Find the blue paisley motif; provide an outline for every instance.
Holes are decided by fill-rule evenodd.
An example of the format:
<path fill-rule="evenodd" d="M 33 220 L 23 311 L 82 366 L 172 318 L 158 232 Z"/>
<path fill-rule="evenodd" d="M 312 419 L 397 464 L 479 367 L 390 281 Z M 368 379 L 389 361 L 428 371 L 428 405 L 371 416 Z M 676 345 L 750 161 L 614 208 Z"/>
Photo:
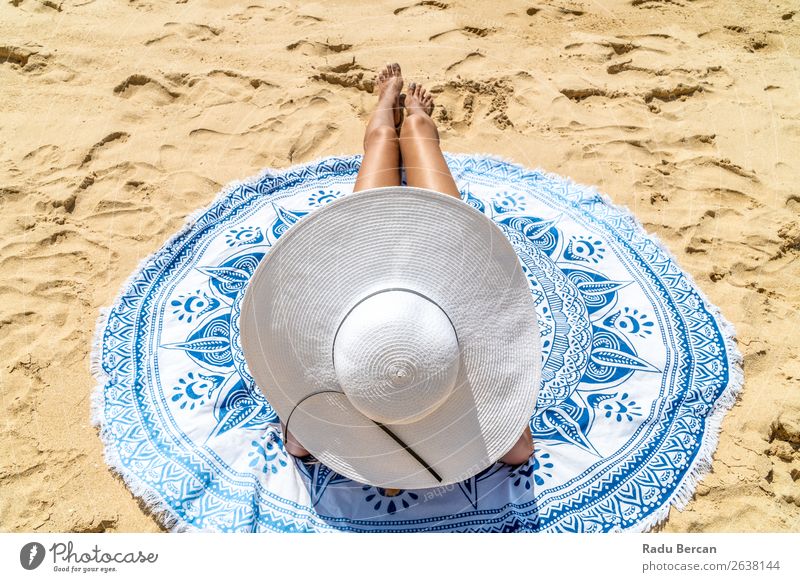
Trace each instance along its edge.
<path fill-rule="evenodd" d="M 217 420 L 217 424 L 213 431 L 213 435 L 219 435 L 235 428 L 264 430 L 269 423 L 277 422 L 277 417 L 272 408 L 260 392 L 253 386 L 246 386 L 242 381 L 238 381 L 235 385 L 220 397 L 215 410 L 215 416 Z"/>
<path fill-rule="evenodd" d="M 287 230 L 300 219 L 308 213 L 308 211 L 291 211 L 273 203 L 273 207 L 277 216 L 277 220 L 273 223 L 272 230 L 273 237 L 277 239 Z"/>
<path fill-rule="evenodd" d="M 617 292 L 631 283 L 631 281 L 612 281 L 601 274 L 593 271 L 586 267 L 577 268 L 571 267 L 562 267 L 562 271 L 577 288 L 583 297 L 587 309 L 590 313 L 594 314 L 610 305 L 614 305 L 617 300 Z"/>
<path fill-rule="evenodd" d="M 514 215 L 507 218 L 496 218 L 498 223 L 505 224 L 518 231 L 532 243 L 537 249 L 551 257 L 554 256 L 560 244 L 560 235 L 558 230 L 555 226 L 559 219 L 559 216 L 548 220 L 538 218 L 519 216 Z"/>
<path fill-rule="evenodd" d="M 462 200 L 469 205 L 483 213 L 486 213 L 486 206 L 482 200 L 474 196 L 467 190 L 466 192 L 462 193 Z"/>
<path fill-rule="evenodd" d="M 184 341 L 163 345 L 164 348 L 183 350 L 203 367 L 215 369 L 229 367 L 232 363 L 232 357 L 229 333 L 230 323 L 230 316 L 227 312 L 203 324 Z"/>
<path fill-rule="evenodd" d="M 218 266 L 199 267 L 198 270 L 209 276 L 212 288 L 219 293 L 230 298 L 236 297 L 244 288 L 264 255 L 261 251 L 237 255 Z"/>
<path fill-rule="evenodd" d="M 616 383 L 630 376 L 634 371 L 659 372 L 660 370 L 645 360 L 637 356 L 632 346 L 623 336 L 601 328 L 595 327 L 589 365 L 582 381 L 593 384 L 605 384 Z"/>

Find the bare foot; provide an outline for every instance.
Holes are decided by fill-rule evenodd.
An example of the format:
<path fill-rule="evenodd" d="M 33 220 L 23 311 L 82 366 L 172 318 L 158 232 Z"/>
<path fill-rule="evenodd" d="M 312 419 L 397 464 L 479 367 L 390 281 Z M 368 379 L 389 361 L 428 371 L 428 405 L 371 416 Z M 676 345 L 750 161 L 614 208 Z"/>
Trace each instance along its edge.
<path fill-rule="evenodd" d="M 409 90 L 405 100 L 405 106 L 409 115 L 421 113 L 430 117 L 434 108 L 434 102 L 431 94 L 419 84 L 415 82 L 411 82 L 409 86 Z"/>
<path fill-rule="evenodd" d="M 376 84 L 379 94 L 379 104 L 385 100 L 390 103 L 393 110 L 395 130 L 399 131 L 403 121 L 403 110 L 405 95 L 401 93 L 403 85 L 403 81 L 401 69 L 398 63 L 387 63 L 379 73 L 377 79 Z"/>

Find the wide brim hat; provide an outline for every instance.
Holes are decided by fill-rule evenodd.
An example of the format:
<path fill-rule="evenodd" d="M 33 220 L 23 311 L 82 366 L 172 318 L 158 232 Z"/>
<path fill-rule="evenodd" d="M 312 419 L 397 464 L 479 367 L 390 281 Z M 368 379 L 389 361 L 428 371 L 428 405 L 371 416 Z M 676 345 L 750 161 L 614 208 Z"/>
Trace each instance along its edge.
<path fill-rule="evenodd" d="M 534 412 L 541 374 L 540 334 L 530 285 L 515 250 L 499 226 L 481 212 L 455 197 L 425 189 L 399 186 L 365 190 L 345 195 L 303 217 L 280 236 L 256 269 L 248 285 L 241 309 L 241 340 L 246 362 L 256 383 L 295 438 L 321 462 L 338 473 L 364 484 L 414 490 L 464 481 L 499 460 L 518 440 Z"/>

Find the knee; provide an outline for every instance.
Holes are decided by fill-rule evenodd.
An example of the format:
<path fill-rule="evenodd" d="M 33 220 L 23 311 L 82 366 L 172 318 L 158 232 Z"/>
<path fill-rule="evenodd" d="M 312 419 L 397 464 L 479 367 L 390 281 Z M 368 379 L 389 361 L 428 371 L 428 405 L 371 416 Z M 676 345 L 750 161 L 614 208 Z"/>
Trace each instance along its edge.
<path fill-rule="evenodd" d="M 506 454 L 501 457 L 500 461 L 510 465 L 520 465 L 525 463 L 530 459 L 534 452 L 534 447 L 532 439 L 527 430 L 525 433 Z"/>
<path fill-rule="evenodd" d="M 397 141 L 398 137 L 396 131 L 393 127 L 385 126 L 378 126 L 371 129 L 365 137 L 364 142 L 365 147 L 369 144 L 380 141 Z"/>
<path fill-rule="evenodd" d="M 410 115 L 405 118 L 401 131 L 401 133 L 418 133 L 431 130 L 431 128 L 435 128 L 435 124 L 429 116 L 416 114 L 418 115 Z"/>

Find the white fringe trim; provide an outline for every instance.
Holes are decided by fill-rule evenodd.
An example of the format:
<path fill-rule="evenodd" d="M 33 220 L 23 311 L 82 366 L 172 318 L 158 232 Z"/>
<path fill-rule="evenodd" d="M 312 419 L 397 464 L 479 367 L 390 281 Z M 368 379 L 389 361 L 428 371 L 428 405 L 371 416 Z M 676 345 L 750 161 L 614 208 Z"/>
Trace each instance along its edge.
<path fill-rule="evenodd" d="M 187 216 L 182 228 L 161 245 L 160 249 L 142 260 L 123 285 L 112 306 L 100 308 L 90 354 L 90 370 L 97 383 L 91 397 L 91 424 L 99 428 L 99 434 L 104 447 L 104 457 L 111 470 L 119 475 L 135 497 L 139 497 L 148 511 L 170 532 L 205 531 L 191 525 L 175 513 L 156 490 L 123 465 L 114 444 L 114 440 L 106 423 L 104 389 L 109 380 L 102 367 L 102 340 L 108 317 L 146 265 L 159 256 L 178 238 L 191 229 L 199 218 L 220 201 L 242 185 L 255 185 L 268 176 L 278 177 L 306 166 L 319 164 L 328 159 L 346 157 L 353 154 L 323 156 L 310 162 L 299 163 L 278 171 L 269 168 L 247 178 L 230 182 L 218 193 L 209 205 Z M 681 268 L 681 272 L 697 292 L 708 310 L 718 323 L 724 337 L 729 369 L 729 382 L 720 395 L 707 419 L 700 449 L 679 484 L 661 506 L 645 519 L 626 531 L 641 532 L 658 531 L 665 525 L 672 505 L 682 512 L 694 496 L 697 485 L 711 471 L 714 453 L 717 447 L 723 419 L 736 402 L 743 388 L 744 380 L 741 354 L 736 343 L 735 328 L 724 316 L 719 308 L 712 303 L 691 275 Z M 626 206 L 615 204 L 610 197 L 593 186 L 579 183 L 566 176 L 549 172 L 539 167 L 531 169 L 504 157 L 493 154 L 477 153 L 469 154 L 444 152 L 446 156 L 456 159 L 480 157 L 505 163 L 522 171 L 539 173 L 552 180 L 565 181 L 569 186 L 598 196 L 607 205 L 630 216 L 637 232 L 653 241 L 666 256 L 680 268 L 677 258 L 655 234 L 647 232 L 639 220 Z"/>

